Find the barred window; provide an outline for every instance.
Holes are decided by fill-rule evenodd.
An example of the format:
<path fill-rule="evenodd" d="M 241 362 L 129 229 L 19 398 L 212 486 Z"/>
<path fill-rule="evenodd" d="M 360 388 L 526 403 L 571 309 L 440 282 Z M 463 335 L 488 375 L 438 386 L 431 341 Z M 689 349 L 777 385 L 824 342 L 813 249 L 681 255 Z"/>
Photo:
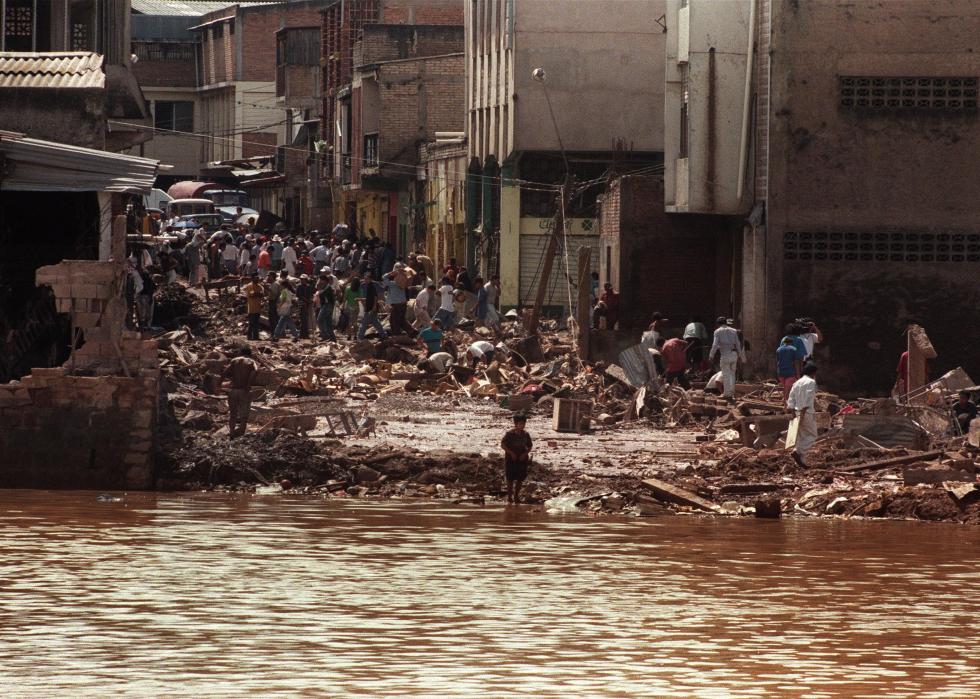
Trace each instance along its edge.
<path fill-rule="evenodd" d="M 795 261 L 836 262 L 840 261 L 918 263 L 971 263 L 980 262 L 980 233 L 948 232 L 931 233 L 903 231 L 886 231 L 882 232 L 787 232 L 784 236 L 784 260 Z"/>
<path fill-rule="evenodd" d="M 184 42 L 133 42 L 133 52 L 140 60 L 159 61 L 194 61 L 196 44 Z"/>
<path fill-rule="evenodd" d="M 978 77 L 900 77 L 861 76 L 838 76 L 840 106 L 848 110 L 876 112 L 887 111 L 972 112 L 977 111 L 978 89 Z"/>

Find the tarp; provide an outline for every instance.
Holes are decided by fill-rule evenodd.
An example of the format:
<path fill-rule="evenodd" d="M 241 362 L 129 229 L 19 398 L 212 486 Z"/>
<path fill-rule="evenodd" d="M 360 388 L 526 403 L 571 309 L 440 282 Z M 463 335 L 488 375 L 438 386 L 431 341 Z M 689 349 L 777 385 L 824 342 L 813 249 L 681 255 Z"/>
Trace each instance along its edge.
<path fill-rule="evenodd" d="M 167 195 L 174 199 L 194 199 L 203 198 L 204 191 L 215 189 L 223 189 L 222 185 L 211 182 L 185 180 L 173 184 L 167 191 Z"/>
<path fill-rule="evenodd" d="M 80 192 L 84 191 L 109 192 L 148 193 L 151 189 L 159 167 L 157 160 L 25 137 L 18 134 L 0 133 L 0 156 L 5 174 L 0 180 L 0 191 L 63 191 Z"/>

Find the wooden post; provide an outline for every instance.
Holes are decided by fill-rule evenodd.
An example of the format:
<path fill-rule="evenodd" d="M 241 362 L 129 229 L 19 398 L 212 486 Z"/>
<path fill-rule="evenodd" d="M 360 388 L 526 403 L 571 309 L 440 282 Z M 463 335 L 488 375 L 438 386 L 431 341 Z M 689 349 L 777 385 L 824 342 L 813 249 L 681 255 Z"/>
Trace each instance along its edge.
<path fill-rule="evenodd" d="M 578 327 L 578 357 L 585 362 L 589 358 L 590 328 L 590 320 L 591 301 L 590 297 L 591 289 L 591 277 L 590 273 L 591 249 L 587 246 L 580 246 L 578 253 L 578 293 L 576 319 Z"/>
<path fill-rule="evenodd" d="M 526 327 L 527 332 L 532 335 L 537 333 L 539 321 L 559 241 L 564 233 L 564 210 L 570 199 L 572 180 L 571 175 L 566 175 L 565 183 L 556 199 L 556 210 L 554 218 L 554 226 L 549 239 L 536 292 L 535 303 Z"/>

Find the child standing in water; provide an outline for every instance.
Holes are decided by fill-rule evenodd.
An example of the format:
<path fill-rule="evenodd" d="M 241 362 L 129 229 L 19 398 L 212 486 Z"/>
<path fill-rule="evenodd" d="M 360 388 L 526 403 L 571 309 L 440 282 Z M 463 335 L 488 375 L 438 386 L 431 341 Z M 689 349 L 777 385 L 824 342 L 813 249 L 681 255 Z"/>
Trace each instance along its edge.
<path fill-rule="evenodd" d="M 518 504 L 523 483 L 527 476 L 530 459 L 530 454 L 533 444 L 529 433 L 525 431 L 527 416 L 519 413 L 514 415 L 514 428 L 506 432 L 501 442 L 501 446 L 505 455 L 505 475 L 507 483 L 507 499 L 508 503 Z"/>

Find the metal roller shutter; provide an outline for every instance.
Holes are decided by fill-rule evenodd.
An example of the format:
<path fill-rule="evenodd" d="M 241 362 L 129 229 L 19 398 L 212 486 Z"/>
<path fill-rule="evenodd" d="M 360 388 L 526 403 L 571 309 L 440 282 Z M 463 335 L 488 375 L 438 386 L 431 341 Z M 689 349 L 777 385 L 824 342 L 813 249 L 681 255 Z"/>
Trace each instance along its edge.
<path fill-rule="evenodd" d="M 520 236 L 520 303 L 525 306 L 533 305 L 537 291 L 537 284 L 542 271 L 544 256 L 550 235 L 525 234 Z M 545 297 L 544 306 L 561 307 L 568 313 L 568 287 L 569 279 L 566 275 L 564 244 L 560 244 L 556 256 Z M 573 271 L 569 281 L 576 283 L 578 248 L 587 244 L 591 249 L 590 271 L 599 272 L 600 236 L 591 236 L 575 235 L 567 238 L 570 248 L 568 252 L 568 262 Z M 572 303 L 575 303 L 577 291 L 574 284 L 571 288 Z"/>

